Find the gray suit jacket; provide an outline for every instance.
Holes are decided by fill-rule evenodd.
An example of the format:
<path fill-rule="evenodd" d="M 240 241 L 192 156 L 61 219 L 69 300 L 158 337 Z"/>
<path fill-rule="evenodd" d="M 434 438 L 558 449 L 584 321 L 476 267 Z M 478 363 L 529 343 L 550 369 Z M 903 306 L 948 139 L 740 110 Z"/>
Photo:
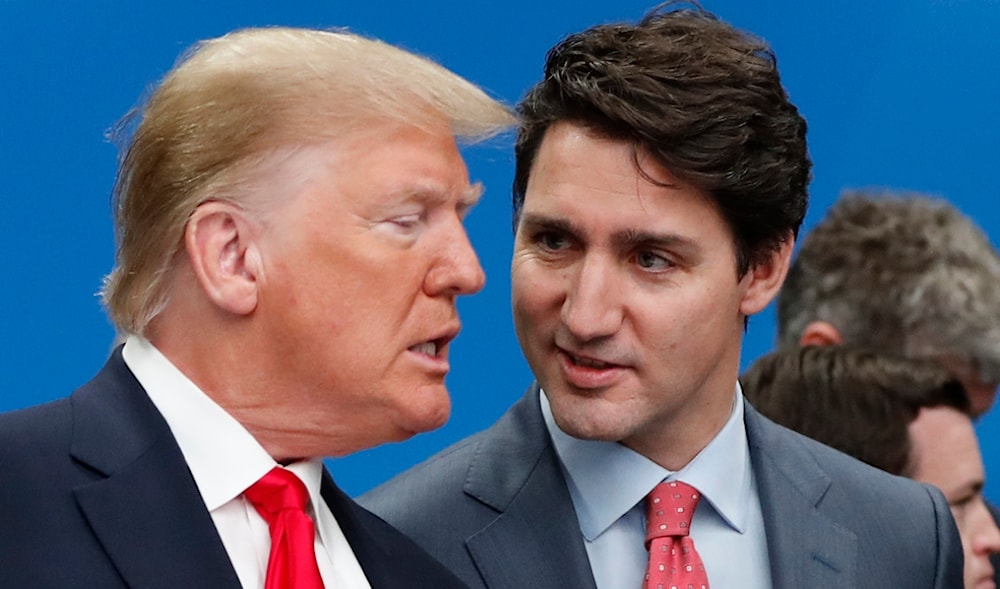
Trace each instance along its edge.
<path fill-rule="evenodd" d="M 455 445 L 361 497 L 359 502 L 410 536 L 474 588 L 543 589 L 596 588 L 565 478 L 540 413 L 536 386 L 493 426 Z M 954 522 L 940 492 L 925 485 L 883 473 L 769 421 L 747 405 L 745 416 L 751 456 L 764 518 L 774 589 L 957 589 L 962 587 L 962 552 Z"/>

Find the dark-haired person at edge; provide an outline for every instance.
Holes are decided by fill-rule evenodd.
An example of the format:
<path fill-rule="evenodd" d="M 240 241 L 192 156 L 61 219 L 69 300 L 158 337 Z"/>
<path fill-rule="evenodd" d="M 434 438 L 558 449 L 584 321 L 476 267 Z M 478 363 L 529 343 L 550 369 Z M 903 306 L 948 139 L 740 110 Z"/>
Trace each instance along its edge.
<path fill-rule="evenodd" d="M 962 382 L 970 400 L 969 413 L 974 420 L 994 406 L 1000 378 L 1000 254 L 980 228 L 947 200 L 915 192 L 883 189 L 846 190 L 803 240 L 777 301 L 778 339 L 782 346 L 844 344 L 868 348 L 885 353 L 937 362 Z M 1000 554 L 993 554 L 994 582 L 1000 586 Z M 1000 522 L 1000 508 L 987 502 L 995 521 Z"/>
<path fill-rule="evenodd" d="M 965 561 L 964 588 L 993 589 L 995 572 L 989 558 L 1000 551 L 1000 532 L 982 497 L 986 474 L 970 416 L 970 402 L 960 381 L 930 359 L 905 359 L 846 346 L 785 347 L 758 359 L 740 379 L 746 397 L 758 411 L 772 420 L 888 472 L 937 486 L 947 499 L 961 536 Z"/>

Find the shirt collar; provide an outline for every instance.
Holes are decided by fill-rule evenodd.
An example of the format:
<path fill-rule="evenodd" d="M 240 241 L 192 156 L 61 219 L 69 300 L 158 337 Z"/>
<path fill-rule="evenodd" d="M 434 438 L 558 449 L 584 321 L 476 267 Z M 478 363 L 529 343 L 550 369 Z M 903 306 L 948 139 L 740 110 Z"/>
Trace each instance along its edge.
<path fill-rule="evenodd" d="M 690 463 L 677 472 L 671 472 L 638 453 L 616 442 L 577 439 L 563 432 L 555 422 L 544 391 L 540 392 L 540 402 L 544 420 L 566 474 L 569 489 L 585 539 L 593 541 L 642 500 L 662 480 L 682 480 L 698 489 L 706 500 L 730 527 L 741 533 L 745 530 L 752 493 L 750 459 L 743 416 L 744 404 L 741 390 L 737 382 L 731 415 L 720 431 Z"/>
<path fill-rule="evenodd" d="M 320 514 L 322 510 L 316 509 L 316 506 L 323 505 L 324 501 L 321 495 L 321 482 L 324 469 L 322 459 L 318 458 L 311 459 L 296 462 L 283 467 L 295 474 L 305 485 L 309 493 L 310 501 L 310 515 L 316 520 L 322 517 Z M 322 525 L 316 527 L 321 533 L 321 537 L 325 535 L 322 532 L 326 527 Z"/>
<path fill-rule="evenodd" d="M 233 417 L 203 392 L 146 339 L 135 335 L 129 335 L 123 350 L 123 358 L 169 426 L 182 452 L 208 510 L 212 511 L 238 496 L 278 464 L 248 431 Z M 318 499 L 323 464 L 318 459 L 294 464 L 289 467 L 306 485 L 314 505 Z"/>

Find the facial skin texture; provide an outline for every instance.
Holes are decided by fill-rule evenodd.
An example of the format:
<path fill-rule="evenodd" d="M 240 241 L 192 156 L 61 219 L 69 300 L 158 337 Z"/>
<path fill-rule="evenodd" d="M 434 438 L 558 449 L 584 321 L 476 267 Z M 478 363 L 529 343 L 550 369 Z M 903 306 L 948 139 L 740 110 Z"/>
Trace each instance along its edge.
<path fill-rule="evenodd" d="M 460 330 L 455 297 L 476 292 L 484 286 L 484 274 L 463 227 L 463 216 L 479 197 L 479 189 L 470 185 L 466 169 L 447 125 L 432 132 L 398 125 L 378 124 L 342 139 L 277 154 L 251 188 L 263 214 L 232 214 L 235 236 L 222 249 L 220 266 L 243 269 L 229 274 L 245 278 L 249 304 L 232 306 L 225 297 L 215 297 L 237 312 L 231 322 L 239 323 L 237 339 L 214 351 L 212 369 L 197 366 L 199 358 L 187 358 L 194 365 L 185 372 L 203 377 L 197 383 L 249 430 L 276 459 L 340 455 L 439 427 L 449 416 L 450 401 L 443 381 L 448 370 L 448 344 Z M 212 291 L 212 282 L 199 275 L 204 290 Z M 229 256 L 227 248 L 241 250 Z"/>
<path fill-rule="evenodd" d="M 1000 533 L 983 500 L 984 470 L 972 423 L 968 416 L 950 407 L 923 408 L 917 418 L 909 426 L 914 479 L 934 485 L 942 491 L 948 501 L 959 530 L 965 556 L 964 583 L 967 589 L 989 589 L 994 587 L 992 567 L 989 560 L 989 555 L 1000 550 Z"/>
<path fill-rule="evenodd" d="M 775 294 L 787 268 L 791 237 L 771 264 L 750 270 L 743 278 L 737 277 L 734 249 L 729 230 L 705 194 L 681 182 L 640 154 L 642 169 L 668 187 L 652 185 L 636 169 L 629 144 L 597 138 L 581 128 L 565 122 L 548 129 L 530 175 L 524 206 L 516 232 L 512 271 L 513 310 L 518 337 L 528 361 L 548 397 L 559 428 L 578 438 L 618 441 L 669 469 L 682 468 L 719 430 L 731 412 L 737 375 L 744 317 L 762 309 Z"/>

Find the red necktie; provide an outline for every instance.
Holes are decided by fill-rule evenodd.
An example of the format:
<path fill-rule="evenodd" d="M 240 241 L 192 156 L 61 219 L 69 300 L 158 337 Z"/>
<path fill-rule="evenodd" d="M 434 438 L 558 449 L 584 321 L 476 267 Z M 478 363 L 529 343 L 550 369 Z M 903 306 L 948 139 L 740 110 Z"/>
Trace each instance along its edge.
<path fill-rule="evenodd" d="M 647 529 L 646 544 L 650 557 L 644 584 L 644 589 L 708 589 L 708 579 L 702 562 L 689 535 L 690 522 L 700 499 L 700 493 L 694 488 L 682 482 L 662 482 L 646 497 L 647 511 Z"/>
<path fill-rule="evenodd" d="M 314 546 L 315 530 L 314 523 L 305 511 L 308 500 L 308 492 L 301 480 L 294 473 L 276 466 L 245 492 L 245 496 L 268 523 L 271 539 L 271 546 L 266 576 L 265 589 L 323 589 L 323 584 L 317 564 Z"/>

